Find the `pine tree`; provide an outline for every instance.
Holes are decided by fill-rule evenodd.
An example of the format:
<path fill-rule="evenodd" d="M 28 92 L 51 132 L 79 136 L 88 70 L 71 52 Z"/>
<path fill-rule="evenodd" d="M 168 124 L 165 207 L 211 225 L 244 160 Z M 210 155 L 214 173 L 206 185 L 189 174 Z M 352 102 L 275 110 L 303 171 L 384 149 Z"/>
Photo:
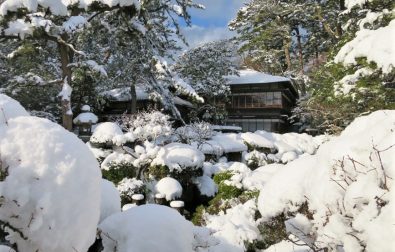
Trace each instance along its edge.
<path fill-rule="evenodd" d="M 108 30 L 117 35 L 131 33 L 141 41 L 141 45 L 146 46 L 146 51 L 150 52 L 150 56 L 160 57 L 159 51 L 164 51 L 173 48 L 174 43 L 167 43 L 179 33 L 178 17 L 184 19 L 186 23 L 190 24 L 190 17 L 187 10 L 192 7 L 203 8 L 189 0 L 177 1 L 177 5 L 168 1 L 154 0 L 141 2 L 136 0 L 118 2 L 114 1 L 109 6 L 106 1 L 95 1 L 88 5 L 83 1 L 66 4 L 60 1 L 44 1 L 39 4 L 35 1 L 15 2 L 8 0 L 0 5 L 1 41 L 8 40 L 16 43 L 20 40 L 27 40 L 35 44 L 42 44 L 45 51 L 53 48 L 56 53 L 53 57 L 58 60 L 55 64 L 60 64 L 60 74 L 57 74 L 55 83 L 63 84 L 62 113 L 64 128 L 71 129 L 72 110 L 69 96 L 73 85 L 73 73 L 75 69 L 83 67 L 92 69 L 106 75 L 103 67 L 90 59 L 88 55 L 77 47 L 81 35 L 93 20 L 99 20 L 111 17 L 110 22 L 106 23 Z M 177 110 L 172 105 L 166 86 L 162 86 L 153 75 L 151 82 L 153 87 L 163 98 L 164 102 L 172 107 L 173 113 L 177 114 Z M 94 39 L 99 35 L 103 36 L 107 34 L 94 34 Z M 148 66 L 152 69 L 157 64 L 152 64 Z M 102 51 L 91 52 L 100 55 Z M 43 62 L 44 67 L 48 62 Z M 138 29 L 141 33 L 135 33 Z"/>

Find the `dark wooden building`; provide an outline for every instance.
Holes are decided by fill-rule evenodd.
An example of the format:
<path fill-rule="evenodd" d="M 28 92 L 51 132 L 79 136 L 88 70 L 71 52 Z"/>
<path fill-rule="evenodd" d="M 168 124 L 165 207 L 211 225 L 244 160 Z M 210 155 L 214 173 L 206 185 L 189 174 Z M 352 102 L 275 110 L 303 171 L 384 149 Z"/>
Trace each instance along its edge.
<path fill-rule="evenodd" d="M 296 103 L 298 97 L 298 93 L 289 78 L 269 75 L 251 70 L 240 70 L 240 76 L 231 76 L 228 78 L 231 91 L 230 103 L 227 106 L 228 116 L 227 125 L 231 125 L 240 126 L 245 131 L 253 132 L 257 130 L 264 130 L 272 132 L 285 132 L 290 131 L 290 126 L 287 119 Z"/>
<path fill-rule="evenodd" d="M 106 103 L 103 107 L 102 112 L 100 116 L 101 121 L 107 121 L 109 117 L 125 114 L 131 114 L 132 98 L 130 92 L 130 88 L 117 88 L 107 91 L 106 91 L 101 94 L 106 101 Z M 136 86 L 136 105 L 137 111 L 146 111 L 152 109 L 161 109 L 162 105 L 157 102 L 153 101 L 143 87 Z M 188 113 L 190 109 L 194 107 L 194 105 L 188 101 L 179 97 L 175 96 L 173 99 L 174 102 L 181 114 Z"/>

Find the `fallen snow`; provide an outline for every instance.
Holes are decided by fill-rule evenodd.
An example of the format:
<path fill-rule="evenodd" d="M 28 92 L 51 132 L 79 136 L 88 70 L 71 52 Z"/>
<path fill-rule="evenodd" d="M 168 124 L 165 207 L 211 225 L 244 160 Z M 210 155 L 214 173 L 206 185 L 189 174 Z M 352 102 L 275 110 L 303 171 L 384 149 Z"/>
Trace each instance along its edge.
<path fill-rule="evenodd" d="M 103 240 L 104 252 L 111 252 L 115 250 L 119 252 L 142 251 L 150 251 L 173 252 L 177 251 L 192 252 L 194 242 L 193 225 L 182 216 L 175 210 L 165 206 L 148 204 L 136 207 L 133 207 L 126 211 L 112 215 L 100 224 L 99 229 Z"/>
<path fill-rule="evenodd" d="M 366 245 L 366 251 L 391 251 L 395 246 L 394 236 L 395 232 L 393 225 L 395 221 L 395 194 L 392 179 L 395 175 L 395 149 L 393 145 L 395 137 L 395 111 L 377 111 L 369 115 L 355 119 L 339 136 L 322 145 L 315 155 L 302 157 L 284 166 L 264 185 L 259 197 L 258 205 L 264 221 L 283 212 L 296 212 L 302 203 L 307 202 L 310 211 L 313 215 L 311 236 L 316 238 L 314 243 L 334 249 L 338 246 L 342 246 L 345 251 L 360 251 L 362 248 L 359 241 Z M 373 148 L 381 151 L 379 155 Z"/>

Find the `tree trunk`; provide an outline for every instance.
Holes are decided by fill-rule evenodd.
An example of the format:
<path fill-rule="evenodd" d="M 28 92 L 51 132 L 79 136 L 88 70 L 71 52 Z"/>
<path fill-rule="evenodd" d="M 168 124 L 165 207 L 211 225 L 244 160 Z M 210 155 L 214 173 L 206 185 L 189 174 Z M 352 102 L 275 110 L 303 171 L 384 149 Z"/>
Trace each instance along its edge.
<path fill-rule="evenodd" d="M 67 66 L 71 63 L 73 54 L 65 44 L 58 42 L 58 48 L 60 56 L 62 73 L 62 77 L 71 87 L 72 74 L 71 69 Z M 64 128 L 70 131 L 72 130 L 72 120 L 73 116 L 71 106 L 71 96 L 70 99 L 64 99 L 63 96 L 61 101 L 62 115 L 62 124 Z M 67 41 L 67 35 L 63 35 L 61 36 L 64 41 Z"/>
<path fill-rule="evenodd" d="M 137 112 L 137 97 L 135 84 L 131 84 L 130 88 L 131 100 L 131 110 L 130 108 L 131 114 L 136 114 Z"/>
<path fill-rule="evenodd" d="M 283 42 L 284 43 L 283 48 L 286 60 L 287 68 L 286 70 L 291 70 L 291 63 L 290 50 L 289 52 L 291 43 L 288 39 L 284 39 Z"/>
<path fill-rule="evenodd" d="M 300 32 L 299 27 L 296 27 L 295 29 L 297 38 L 298 54 L 299 57 L 300 71 L 301 74 L 304 74 L 304 65 L 303 54 L 303 50 L 302 45 Z"/>

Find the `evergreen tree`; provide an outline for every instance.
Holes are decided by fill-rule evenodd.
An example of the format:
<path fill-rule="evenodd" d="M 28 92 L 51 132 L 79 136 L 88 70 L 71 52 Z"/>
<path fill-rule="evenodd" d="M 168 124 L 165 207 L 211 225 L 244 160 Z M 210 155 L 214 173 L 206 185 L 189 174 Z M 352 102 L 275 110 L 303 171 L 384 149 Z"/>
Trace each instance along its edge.
<path fill-rule="evenodd" d="M 103 23 L 111 33 L 119 37 L 123 34 L 130 34 L 137 37 L 134 41 L 139 40 L 150 58 L 150 62 L 157 61 L 148 65 L 143 65 L 146 59 L 141 62 L 144 67 L 158 72 L 156 63 L 160 62 L 158 52 L 174 49 L 174 43 L 169 43 L 179 32 L 178 19 L 182 17 L 188 25 L 191 21 L 187 10 L 192 7 L 203 8 L 189 0 L 175 1 L 165 1 L 161 0 L 139 1 L 134 0 L 126 1 L 114 1 L 110 4 L 106 1 L 95 1 L 91 2 L 79 1 L 67 3 L 59 1 L 41 1 L 38 5 L 37 1 L 30 1 L 16 2 L 8 0 L 3 2 L 0 7 L 1 41 L 8 40 L 16 43 L 20 40 L 29 40 L 33 45 L 42 44 L 45 51 L 53 48 L 54 56 L 57 62 L 53 62 L 60 70 L 56 75 L 56 83 L 62 84 L 62 110 L 63 124 L 67 129 L 71 129 L 72 110 L 70 101 L 70 97 L 74 79 L 73 72 L 78 68 L 88 68 L 105 76 L 107 75 L 103 67 L 89 57 L 92 53 L 99 56 L 107 53 L 102 51 L 92 51 L 90 55 L 80 50 L 84 46 L 78 47 L 81 36 L 92 21 L 99 20 L 110 21 Z M 156 76 L 152 76 L 150 83 L 161 97 L 164 103 L 169 105 L 172 109 L 173 113 L 178 115 L 168 91 L 168 87 L 157 81 Z M 92 33 L 92 44 L 98 36 L 106 36 L 106 33 Z M 181 88 L 188 88 L 188 85 L 177 85 Z M 48 62 L 44 62 L 40 66 L 46 66 Z M 109 36 L 109 40 L 115 36 Z M 105 62 L 105 56 L 101 61 Z M 190 89 L 188 93 L 194 93 Z"/>

